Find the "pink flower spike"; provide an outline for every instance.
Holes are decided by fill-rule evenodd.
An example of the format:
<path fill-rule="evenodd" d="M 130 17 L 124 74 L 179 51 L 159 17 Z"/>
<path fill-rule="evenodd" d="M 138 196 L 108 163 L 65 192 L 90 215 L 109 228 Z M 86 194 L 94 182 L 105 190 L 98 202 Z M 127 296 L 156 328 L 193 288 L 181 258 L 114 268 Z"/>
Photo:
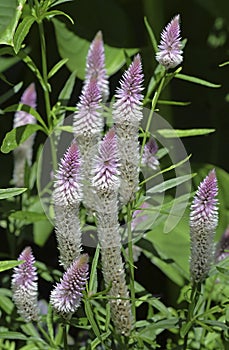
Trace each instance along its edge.
<path fill-rule="evenodd" d="M 156 60 L 167 69 L 172 68 L 174 68 L 182 62 L 183 60 L 182 53 L 183 55 L 180 33 L 180 15 L 176 15 L 171 21 L 165 28 L 162 32 L 160 44 L 158 46 L 158 51 L 156 54 Z"/>
<path fill-rule="evenodd" d="M 143 96 L 141 92 L 143 89 L 142 85 L 143 83 L 143 76 L 141 60 L 139 53 L 135 57 L 132 63 L 124 74 L 120 82 L 121 87 L 117 89 L 115 97 L 118 98 L 114 105 L 114 119 L 116 123 L 122 123 L 127 121 L 131 124 L 134 123 L 138 123 L 142 118 L 141 108 Z"/>
<path fill-rule="evenodd" d="M 217 181 L 214 168 L 200 184 L 197 191 L 191 206 L 190 221 L 191 250 L 190 268 L 192 281 L 196 283 L 203 282 L 206 277 L 207 277 L 213 257 L 213 243 L 215 232 L 218 222 L 218 209 L 217 205 L 219 201 L 215 198 L 218 192 Z"/>
<path fill-rule="evenodd" d="M 31 83 L 28 87 L 24 92 L 21 98 L 20 102 L 23 104 L 28 105 L 35 109 L 36 107 L 36 102 L 37 96 L 34 83 Z M 36 123 L 36 119 L 30 114 L 26 112 L 22 111 L 18 111 L 15 113 L 14 122 L 14 126 L 15 128 L 23 125 L 30 124 L 34 124 Z"/>
<path fill-rule="evenodd" d="M 81 200 L 82 194 L 80 182 L 81 179 L 80 174 L 80 157 L 78 147 L 75 140 L 68 149 L 61 160 L 59 166 L 59 168 L 55 176 L 56 179 L 54 183 L 54 191 L 53 196 L 55 205 L 61 206 L 72 205 L 80 202 Z"/>
<path fill-rule="evenodd" d="M 156 156 L 156 154 L 158 150 L 158 146 L 154 138 L 151 138 L 146 144 L 144 148 L 143 156 L 142 157 L 142 164 L 151 168 L 154 170 L 158 168 L 159 164 L 159 162 Z"/>
<path fill-rule="evenodd" d="M 218 261 L 219 261 L 223 260 L 229 256 L 229 225 L 223 234 L 217 246 L 215 254 L 215 260 Z"/>
<path fill-rule="evenodd" d="M 12 284 L 13 299 L 20 315 L 28 322 L 32 320 L 37 320 L 38 316 L 38 303 L 37 299 L 38 293 L 37 280 L 37 276 L 36 267 L 34 266 L 35 260 L 30 247 L 28 247 L 23 250 L 18 259 L 19 260 L 25 260 L 22 264 L 14 268 L 14 272 L 12 278 Z"/>
<path fill-rule="evenodd" d="M 105 58 L 103 40 L 102 33 L 100 30 L 96 35 L 90 46 L 88 53 L 86 64 L 86 73 L 85 86 L 92 78 L 96 79 L 98 86 L 101 91 L 103 98 L 103 102 L 106 102 L 108 98 L 109 94 L 108 78 L 107 75 L 105 67 Z"/>
<path fill-rule="evenodd" d="M 60 281 L 55 287 L 53 291 L 51 292 L 50 301 L 56 311 L 64 315 L 73 313 L 77 310 L 80 305 L 81 300 L 82 296 L 82 292 L 85 288 L 88 277 L 88 268 L 89 270 L 88 261 L 88 254 L 81 255 L 77 260 L 76 259 L 64 274 L 62 279 Z"/>
<path fill-rule="evenodd" d="M 93 174 L 94 176 L 92 180 L 93 185 L 96 191 L 113 191 L 117 189 L 119 185 L 119 181 L 118 177 L 119 173 L 118 166 L 119 168 L 119 159 L 118 155 L 117 136 L 113 127 L 105 136 L 102 141 L 99 147 L 99 152 L 95 159 L 93 170 Z"/>
<path fill-rule="evenodd" d="M 89 136 L 93 135 L 98 134 L 102 131 L 103 127 L 103 119 L 101 115 L 101 105 L 102 99 L 100 91 L 97 82 L 95 78 L 91 78 L 87 85 L 85 85 L 81 94 L 79 103 L 77 104 L 78 110 L 74 116 L 73 125 L 74 133 L 76 137 L 83 136 Z"/>

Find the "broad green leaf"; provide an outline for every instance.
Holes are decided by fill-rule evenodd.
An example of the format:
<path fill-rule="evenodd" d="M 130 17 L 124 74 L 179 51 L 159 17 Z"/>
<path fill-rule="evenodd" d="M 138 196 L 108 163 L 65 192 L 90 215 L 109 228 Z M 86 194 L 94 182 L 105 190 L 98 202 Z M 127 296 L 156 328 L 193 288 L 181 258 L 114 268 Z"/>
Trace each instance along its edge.
<path fill-rule="evenodd" d="M 196 174 L 187 174 L 189 175 L 185 175 L 170 179 L 163 182 L 147 190 L 147 194 L 150 193 L 150 194 L 155 193 L 161 193 L 166 191 L 167 190 L 177 186 L 191 179 Z"/>
<path fill-rule="evenodd" d="M 1 151 L 4 153 L 8 153 L 16 148 L 25 141 L 34 133 L 39 130 L 43 130 L 42 127 L 36 124 L 26 124 L 28 125 L 21 126 L 14 129 L 7 133 L 4 139 L 1 147 Z"/>
<path fill-rule="evenodd" d="M 86 57 L 90 46 L 90 42 L 84 39 L 79 37 L 75 34 L 67 29 L 66 25 L 56 19 L 52 19 L 56 35 L 57 44 L 60 55 L 63 59 L 68 58 L 67 66 L 71 72 L 76 72 L 76 76 L 83 80 L 85 76 Z M 106 64 L 107 72 L 109 76 L 115 73 L 122 67 L 126 60 L 124 51 L 129 56 L 131 56 L 138 52 L 138 49 L 134 48 L 133 49 L 117 48 L 104 45 L 105 51 Z"/>
<path fill-rule="evenodd" d="M 23 7 L 26 1 L 27 0 L 0 0 L 0 44 L 13 45 L 13 36 L 19 20 L 21 16 Z"/>
<path fill-rule="evenodd" d="M 38 212 L 22 211 L 16 211 L 11 214 L 10 213 L 10 218 L 14 218 L 13 219 L 22 221 L 28 224 L 33 223 L 39 221 L 47 220 L 45 214 L 37 213 Z"/>
<path fill-rule="evenodd" d="M 12 260 L 10 261 L 0 261 L 0 272 L 14 268 L 14 267 L 19 265 L 23 262 L 21 261 L 16 260 Z"/>
<path fill-rule="evenodd" d="M 158 46 L 155 36 L 151 27 L 149 23 L 148 22 L 147 17 L 144 17 L 144 22 L 150 38 L 151 42 L 151 43 L 155 54 L 158 50 Z"/>
<path fill-rule="evenodd" d="M 68 61 L 68 58 L 66 58 L 61 60 L 56 64 L 55 64 L 48 74 L 48 79 L 49 79 L 53 76 L 54 76 L 57 71 Z"/>
<path fill-rule="evenodd" d="M 5 189 L 0 189 L 0 200 L 10 198 L 21 194 L 27 190 L 27 188 L 7 188 Z"/>
<path fill-rule="evenodd" d="M 34 239 L 34 243 L 41 247 L 44 246 L 44 245 L 50 236 L 52 232 L 53 228 L 53 226 L 48 219 L 44 221 L 41 221 L 34 223 L 34 233 L 33 231 Z"/>
<path fill-rule="evenodd" d="M 1 96 L 0 97 L 0 105 L 6 101 L 20 90 L 23 84 L 23 82 L 20 82 L 11 89 L 9 90 Z M 0 67 L 1 65 L 1 60 L 0 62 Z"/>
<path fill-rule="evenodd" d="M 34 17 L 30 15 L 28 16 L 26 16 L 23 20 L 18 26 L 13 39 L 14 45 L 14 49 L 16 54 L 18 53 L 21 48 L 21 46 L 31 27 L 35 21 L 35 17 Z"/>
<path fill-rule="evenodd" d="M 171 138 L 184 137 L 199 136 L 209 134 L 215 132 L 215 129 L 188 129 L 184 130 L 178 129 L 160 129 L 156 131 L 161 135 L 166 138 Z"/>
<path fill-rule="evenodd" d="M 212 88 L 218 88 L 222 86 L 219 84 L 212 83 L 202 79 L 196 77 L 190 76 L 183 74 L 178 73 L 178 74 L 175 75 L 175 79 L 176 78 L 187 81 L 201 85 Z"/>

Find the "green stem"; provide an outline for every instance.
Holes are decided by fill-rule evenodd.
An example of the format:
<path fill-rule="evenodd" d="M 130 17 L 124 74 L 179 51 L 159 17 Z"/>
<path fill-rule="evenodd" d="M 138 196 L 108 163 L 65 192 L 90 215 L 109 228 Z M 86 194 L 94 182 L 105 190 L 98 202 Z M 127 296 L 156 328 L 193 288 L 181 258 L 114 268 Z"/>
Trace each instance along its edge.
<path fill-rule="evenodd" d="M 141 161 L 144 150 L 144 147 L 146 143 L 146 138 L 147 140 L 148 133 L 151 123 L 154 111 L 158 100 L 164 85 L 166 74 L 167 73 L 165 73 L 162 78 L 159 85 L 158 89 L 155 91 L 154 96 L 152 100 L 150 113 L 148 118 L 146 127 L 144 135 L 142 144 L 141 149 L 140 161 Z"/>
<path fill-rule="evenodd" d="M 129 262 L 130 280 L 130 284 L 131 302 L 132 300 L 131 306 L 133 318 L 134 323 L 136 319 L 135 294 L 134 281 L 134 270 L 133 251 L 132 232 L 131 226 L 132 216 L 131 204 L 129 203 L 128 202 L 127 209 L 127 220 L 128 240 L 128 248 Z"/>
<path fill-rule="evenodd" d="M 42 22 L 40 22 L 39 25 L 39 31 L 41 46 L 41 52 L 42 66 L 42 70 L 43 78 L 45 85 L 45 89 L 43 89 L 44 91 L 45 103 L 47 118 L 48 124 L 50 128 L 52 126 L 51 121 L 51 108 L 49 92 L 48 75 L 47 69 L 46 50 L 46 44 L 44 32 L 44 27 Z"/>
<path fill-rule="evenodd" d="M 201 284 L 199 282 L 198 284 L 194 283 L 192 287 L 191 297 L 191 301 L 189 305 L 187 318 L 186 321 L 187 323 L 193 320 L 194 313 L 196 305 L 198 301 L 200 289 L 201 288 Z M 186 350 L 187 348 L 188 338 L 189 332 L 192 327 L 191 327 L 184 337 L 183 350 Z"/>
<path fill-rule="evenodd" d="M 68 331 L 67 330 L 67 325 L 63 325 L 63 334 L 64 346 L 64 350 L 68 350 L 67 335 Z"/>

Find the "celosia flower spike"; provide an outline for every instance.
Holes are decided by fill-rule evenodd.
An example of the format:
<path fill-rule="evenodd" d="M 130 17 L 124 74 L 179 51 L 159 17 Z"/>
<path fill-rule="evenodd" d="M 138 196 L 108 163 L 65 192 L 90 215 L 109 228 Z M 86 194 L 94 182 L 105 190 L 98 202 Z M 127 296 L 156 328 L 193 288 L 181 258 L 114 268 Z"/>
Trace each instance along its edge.
<path fill-rule="evenodd" d="M 73 124 L 73 128 L 76 139 L 80 136 L 86 137 L 91 136 L 95 134 L 100 134 L 103 128 L 103 119 L 101 115 L 101 101 L 102 103 L 101 93 L 95 78 L 91 78 L 87 85 L 85 85 L 80 96 L 80 100 L 78 104 L 77 103 L 78 111 L 74 116 Z"/>
<path fill-rule="evenodd" d="M 227 227 L 227 228 L 223 234 L 217 246 L 215 254 L 215 260 L 218 261 L 224 260 L 225 258 L 229 256 L 229 227 Z"/>
<path fill-rule="evenodd" d="M 158 158 L 157 160 L 156 154 L 158 150 L 158 146 L 154 138 L 151 138 L 146 144 L 144 148 L 144 150 L 142 158 L 142 164 L 156 170 L 159 164 Z"/>
<path fill-rule="evenodd" d="M 94 164 L 93 173 L 94 177 L 93 178 L 92 183 L 96 191 L 100 191 L 104 192 L 112 190 L 113 191 L 117 190 L 119 183 L 119 177 L 118 179 L 119 172 L 118 168 L 119 164 L 118 153 L 117 138 L 113 127 L 105 136 L 102 141 L 99 147 L 99 152 L 95 159 Z"/>
<path fill-rule="evenodd" d="M 97 79 L 96 80 L 99 88 L 102 94 L 103 98 L 103 102 L 106 102 L 109 95 L 109 92 L 108 79 L 105 67 L 105 58 L 103 40 L 102 33 L 100 30 L 96 35 L 90 46 L 87 58 L 86 65 L 86 74 L 85 85 L 89 82 L 91 78 Z"/>
<path fill-rule="evenodd" d="M 35 134 L 33 134 L 23 143 L 18 146 L 14 151 L 14 169 L 13 174 L 14 184 L 19 187 L 24 186 L 24 170 L 26 161 L 31 166 L 32 156 L 32 148 L 34 140 Z M 35 124 L 36 120 L 32 115 L 24 111 L 16 111 L 14 118 L 14 128 L 29 124 Z M 36 99 L 37 97 L 34 83 L 32 83 L 24 92 L 21 98 L 20 102 L 27 105 L 31 106 L 32 108 L 36 108 Z"/>
<path fill-rule="evenodd" d="M 124 74 L 120 82 L 120 88 L 117 89 L 115 96 L 117 100 L 114 105 L 114 119 L 116 124 L 129 122 L 131 124 L 138 124 L 142 118 L 141 107 L 143 96 L 141 92 L 143 89 L 142 85 L 143 81 L 143 77 L 141 59 L 139 54 L 135 56 L 135 57 L 132 63 Z"/>
<path fill-rule="evenodd" d="M 213 256 L 213 241 L 218 221 L 218 216 L 217 199 L 215 198 L 218 192 L 215 170 L 212 170 L 199 186 L 191 206 L 190 221 L 191 250 L 190 269 L 192 282 L 199 283 L 204 281 L 208 274 Z"/>
<path fill-rule="evenodd" d="M 62 279 L 60 281 L 55 287 L 53 291 L 51 292 L 50 301 L 56 311 L 64 315 L 72 314 L 77 310 L 80 305 L 81 300 L 82 296 L 82 292 L 85 288 L 86 282 L 88 278 L 88 254 L 81 255 L 77 260 L 76 259 L 64 274 Z"/>
<path fill-rule="evenodd" d="M 37 277 L 36 267 L 34 266 L 35 260 L 30 247 L 28 247 L 23 250 L 18 259 L 19 260 L 25 260 L 22 264 L 15 268 L 12 278 L 12 287 L 13 299 L 20 315 L 24 318 L 26 322 L 34 321 L 38 319 L 38 302 L 37 298 L 38 294 Z"/>
<path fill-rule="evenodd" d="M 161 40 L 159 45 L 158 47 L 158 51 L 156 54 L 156 60 L 166 68 L 166 69 L 173 68 L 180 64 L 183 60 L 182 54 L 183 52 L 181 48 L 182 48 L 182 46 L 180 34 L 180 16 L 178 15 L 177 14 L 165 28 L 162 32 L 161 36 Z"/>
<path fill-rule="evenodd" d="M 55 176 L 54 189 L 53 197 L 55 205 L 61 206 L 72 205 L 80 202 L 82 195 L 80 183 L 80 157 L 78 147 L 75 140 L 68 149 L 61 160 L 60 165 L 59 163 L 59 168 Z"/>

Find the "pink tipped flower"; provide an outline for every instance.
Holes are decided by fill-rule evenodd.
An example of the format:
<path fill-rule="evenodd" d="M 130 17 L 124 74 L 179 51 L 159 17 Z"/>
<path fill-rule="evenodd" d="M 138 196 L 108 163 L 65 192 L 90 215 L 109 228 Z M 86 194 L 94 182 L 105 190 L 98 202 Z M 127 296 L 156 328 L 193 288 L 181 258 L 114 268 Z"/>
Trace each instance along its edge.
<path fill-rule="evenodd" d="M 199 186 L 191 206 L 190 221 L 191 250 L 191 256 L 190 265 L 192 281 L 196 283 L 202 282 L 207 276 L 209 271 L 213 255 L 213 241 L 218 221 L 218 216 L 217 199 L 215 198 L 218 192 L 217 182 L 215 170 L 212 170 Z"/>
<path fill-rule="evenodd" d="M 92 180 L 93 185 L 96 191 L 103 192 L 118 190 L 117 189 L 119 185 L 119 181 L 118 177 L 119 173 L 118 169 L 119 163 L 117 143 L 117 138 L 113 127 L 105 136 L 102 141 L 99 147 L 99 152 L 95 159 L 94 164 L 93 174 L 94 176 Z"/>
<path fill-rule="evenodd" d="M 74 116 L 73 125 L 74 133 L 77 138 L 80 136 L 91 136 L 96 134 L 100 134 L 103 128 L 103 119 L 101 115 L 101 104 L 102 100 L 101 95 L 97 82 L 95 78 L 91 78 L 89 82 L 84 87 L 80 99 L 79 103 L 77 104 L 78 110 Z"/>
<path fill-rule="evenodd" d="M 14 184 L 19 187 L 24 185 L 24 170 L 26 161 L 31 166 L 32 158 L 32 150 L 35 134 L 33 134 L 23 143 L 18 146 L 14 151 L 14 170 L 13 174 Z M 32 115 L 24 111 L 16 111 L 14 118 L 14 128 L 29 124 L 36 124 L 36 119 Z M 24 92 L 21 98 L 20 102 L 24 104 L 28 105 L 36 109 L 36 94 L 35 85 L 33 82 Z"/>
<path fill-rule="evenodd" d="M 33 321 L 38 319 L 38 304 L 37 297 L 38 293 L 37 280 L 37 276 L 36 267 L 34 266 L 35 260 L 30 247 L 28 247 L 23 250 L 18 259 L 19 260 L 25 260 L 22 264 L 15 268 L 12 278 L 12 285 L 13 299 L 20 315 L 28 322 Z"/>
<path fill-rule="evenodd" d="M 76 143 L 77 142 L 73 142 L 64 155 L 59 165 L 59 168 L 55 176 L 56 179 L 54 183 L 54 191 L 53 196 L 55 205 L 61 206 L 72 205 L 80 202 L 82 195 L 80 181 L 81 180 L 80 173 L 80 157 L 78 147 Z"/>
<path fill-rule="evenodd" d="M 151 168 L 154 170 L 158 168 L 159 162 L 156 156 L 157 150 L 158 152 L 158 146 L 155 140 L 156 139 L 151 138 L 145 146 L 142 158 L 142 164 Z"/>
<path fill-rule="evenodd" d="M 82 292 L 85 288 L 86 282 L 88 278 L 88 256 L 86 253 L 85 255 L 81 255 L 78 259 L 74 261 L 64 274 L 62 279 L 60 281 L 55 287 L 53 291 L 51 292 L 50 301 L 56 311 L 64 315 L 73 313 L 77 310 L 80 305 L 81 300 L 82 296 Z"/>
<path fill-rule="evenodd" d="M 215 254 L 215 260 L 218 261 L 224 260 L 225 258 L 229 256 L 229 227 L 227 227 L 227 228 L 223 234 L 217 246 L 217 248 Z"/>
<path fill-rule="evenodd" d="M 21 98 L 20 103 L 27 105 L 35 109 L 36 107 L 36 101 L 37 97 L 34 83 L 31 83 L 27 89 L 24 92 Z M 36 123 L 36 119 L 30 114 L 26 112 L 22 111 L 18 111 L 15 113 L 14 122 L 14 128 L 24 125 L 28 124 L 32 124 Z"/>
<path fill-rule="evenodd" d="M 105 66 L 105 58 L 103 40 L 102 33 L 100 30 L 96 35 L 90 46 L 87 58 L 86 67 L 86 77 L 85 84 L 86 84 L 92 79 L 90 78 L 95 78 L 97 82 L 99 88 L 102 94 L 103 98 L 103 102 L 106 102 L 109 95 L 108 77 L 107 76 Z"/>
<path fill-rule="evenodd" d="M 171 21 L 165 28 L 162 32 L 161 36 L 161 40 L 159 45 L 158 47 L 158 51 L 156 54 L 156 60 L 167 69 L 176 67 L 178 65 L 183 61 L 182 52 L 183 54 L 182 47 L 182 46 L 180 34 L 180 15 L 176 15 Z"/>
<path fill-rule="evenodd" d="M 124 74 L 120 83 L 121 87 L 117 89 L 115 96 L 117 100 L 114 105 L 114 120 L 117 124 L 122 123 L 138 124 L 142 118 L 142 114 L 141 109 L 143 96 L 141 92 L 143 89 L 142 85 L 143 83 L 143 76 L 141 60 L 139 53 L 135 57 L 132 63 Z"/>

